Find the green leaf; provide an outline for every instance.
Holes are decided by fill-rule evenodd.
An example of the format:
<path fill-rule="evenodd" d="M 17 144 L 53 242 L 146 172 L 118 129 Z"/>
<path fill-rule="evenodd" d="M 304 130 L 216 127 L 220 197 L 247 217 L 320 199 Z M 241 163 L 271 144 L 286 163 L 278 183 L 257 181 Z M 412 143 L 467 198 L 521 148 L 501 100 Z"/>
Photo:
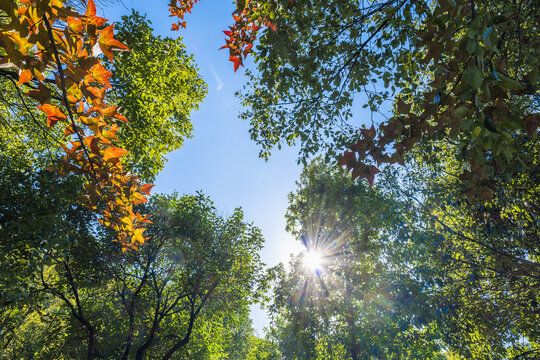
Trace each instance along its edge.
<path fill-rule="evenodd" d="M 476 140 L 478 138 L 482 131 L 482 128 L 480 126 L 476 126 L 472 132 L 471 137 L 472 135 L 473 140 Z"/>
<path fill-rule="evenodd" d="M 512 91 L 521 90 L 525 88 L 525 86 L 517 81 L 511 78 L 499 73 L 498 75 L 500 79 L 501 80 L 497 83 L 501 88 Z"/>
<path fill-rule="evenodd" d="M 463 74 L 465 81 L 473 87 L 473 88 L 478 89 L 482 86 L 483 78 L 481 71 L 477 68 L 475 67 L 471 67 L 464 70 Z"/>
<path fill-rule="evenodd" d="M 462 118 L 466 116 L 468 114 L 469 110 L 470 109 L 464 106 L 459 106 L 454 112 L 454 116 L 458 118 Z"/>

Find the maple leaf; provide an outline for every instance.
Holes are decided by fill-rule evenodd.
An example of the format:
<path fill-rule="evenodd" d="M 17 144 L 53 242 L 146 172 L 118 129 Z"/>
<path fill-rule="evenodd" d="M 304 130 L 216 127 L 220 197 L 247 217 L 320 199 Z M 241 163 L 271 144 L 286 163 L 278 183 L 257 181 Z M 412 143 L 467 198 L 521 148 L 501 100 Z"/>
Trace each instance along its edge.
<path fill-rule="evenodd" d="M 112 107 L 108 107 L 102 110 L 102 114 L 107 117 L 114 117 L 117 113 L 118 106 L 113 106 Z"/>
<path fill-rule="evenodd" d="M 105 149 L 103 157 L 106 162 L 117 160 L 120 157 L 130 152 L 124 149 L 114 147 L 110 147 L 106 149 Z"/>
<path fill-rule="evenodd" d="M 133 235 L 131 241 L 132 245 L 138 246 L 139 244 L 143 244 L 145 241 L 143 234 L 146 229 L 142 228 L 138 228 L 134 230 Z"/>
<path fill-rule="evenodd" d="M 524 119 L 525 127 L 526 131 L 529 137 L 532 137 L 540 124 L 540 113 L 536 113 L 534 114 L 529 115 Z"/>
<path fill-rule="evenodd" d="M 353 152 L 345 151 L 344 155 L 343 156 L 338 163 L 338 165 L 343 166 L 348 166 L 349 168 L 353 166 L 352 165 L 356 160 L 355 156 Z"/>
<path fill-rule="evenodd" d="M 104 25 L 107 21 L 108 20 L 97 16 L 96 15 L 96 8 L 95 4 L 93 0 L 89 0 L 88 3 L 87 7 L 87 11 L 85 12 L 85 16 L 89 19 L 89 23 L 96 26 L 97 27 Z"/>
<path fill-rule="evenodd" d="M 138 205 L 143 203 L 147 203 L 148 201 L 145 196 L 141 193 L 137 192 L 134 192 L 131 196 L 129 200 L 134 205 Z"/>
<path fill-rule="evenodd" d="M 92 17 L 96 15 L 96 8 L 95 4 L 93 0 L 88 0 L 87 9 L 85 13 L 85 16 Z"/>
<path fill-rule="evenodd" d="M 82 32 L 84 29 L 84 24 L 81 20 L 74 17 L 69 17 L 67 21 L 69 28 L 73 31 L 77 33 L 82 33 Z"/>
<path fill-rule="evenodd" d="M 141 186 L 140 186 L 139 190 L 141 191 L 145 194 L 149 196 L 150 194 L 150 189 L 154 187 L 156 185 L 150 184 L 145 184 Z"/>
<path fill-rule="evenodd" d="M 411 104 L 408 104 L 404 102 L 401 98 L 398 98 L 397 103 L 397 108 L 400 114 L 407 114 L 409 113 L 411 108 Z"/>
<path fill-rule="evenodd" d="M 49 104 L 44 104 L 36 107 L 38 108 L 47 114 L 47 126 L 50 127 L 54 126 L 58 121 L 63 121 L 67 120 L 67 119 L 63 112 L 57 107 L 53 105 Z"/>
<path fill-rule="evenodd" d="M 125 51 L 130 51 L 129 48 L 117 40 L 113 38 L 114 28 L 112 23 L 111 25 L 103 29 L 100 33 L 98 41 L 99 46 L 104 55 L 112 62 L 113 60 L 113 55 L 112 50 Z"/>
<path fill-rule="evenodd" d="M 44 85 L 40 82 L 37 89 L 33 89 L 27 92 L 26 94 L 32 98 L 39 101 L 42 105 L 48 102 L 51 98 L 51 93 L 49 89 Z"/>
<path fill-rule="evenodd" d="M 233 62 L 234 64 L 234 71 L 235 73 L 238 69 L 241 64 L 242 66 L 242 59 L 238 56 L 230 56 L 229 61 Z"/>
<path fill-rule="evenodd" d="M 366 138 L 368 138 L 372 139 L 375 137 L 376 133 L 376 131 L 373 125 L 372 125 L 370 129 L 360 129 L 361 134 Z"/>
<path fill-rule="evenodd" d="M 353 169 L 352 175 L 353 179 L 360 178 L 365 178 L 367 179 L 370 186 L 373 186 L 374 182 L 374 179 L 376 174 L 381 172 L 378 168 L 373 165 L 367 165 L 363 163 L 358 163 Z"/>
<path fill-rule="evenodd" d="M 20 85 L 30 81 L 33 77 L 32 71 L 30 69 L 26 69 L 20 72 L 18 84 L 16 85 Z"/>
<path fill-rule="evenodd" d="M 110 85 L 109 79 L 112 75 L 112 73 L 106 69 L 100 64 L 102 63 L 98 63 L 95 65 L 91 67 L 90 71 L 95 80 L 102 84 L 107 88 L 111 88 L 111 83 Z"/>

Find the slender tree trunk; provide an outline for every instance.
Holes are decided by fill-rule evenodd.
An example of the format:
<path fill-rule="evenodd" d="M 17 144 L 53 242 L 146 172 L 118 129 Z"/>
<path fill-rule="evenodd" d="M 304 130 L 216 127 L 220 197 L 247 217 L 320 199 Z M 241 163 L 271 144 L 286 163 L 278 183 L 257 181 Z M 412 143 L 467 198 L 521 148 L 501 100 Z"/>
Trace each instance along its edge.
<path fill-rule="evenodd" d="M 95 332 L 93 328 L 89 329 L 87 330 L 89 330 L 88 339 L 88 347 L 87 360 L 93 360 L 95 356 Z"/>
<path fill-rule="evenodd" d="M 152 323 L 152 327 L 149 334 L 147 341 L 137 349 L 135 359 L 138 360 L 142 360 L 144 355 L 144 354 L 152 344 L 154 340 L 156 332 L 158 328 L 159 324 L 162 319 L 159 314 L 160 312 L 160 304 L 159 301 L 155 310 L 154 318 Z"/>

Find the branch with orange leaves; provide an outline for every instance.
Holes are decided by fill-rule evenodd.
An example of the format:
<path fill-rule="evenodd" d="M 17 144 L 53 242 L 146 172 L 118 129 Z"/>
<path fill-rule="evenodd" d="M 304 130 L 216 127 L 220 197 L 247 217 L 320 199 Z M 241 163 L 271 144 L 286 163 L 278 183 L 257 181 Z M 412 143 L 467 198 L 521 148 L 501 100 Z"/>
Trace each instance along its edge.
<path fill-rule="evenodd" d="M 86 205 L 100 214 L 100 222 L 116 231 L 116 240 L 122 244 L 123 250 L 136 248 L 145 242 L 144 227 L 150 222 L 147 216 L 134 211 L 133 207 L 147 201 L 146 196 L 153 185 L 140 183 L 139 179 L 125 171 L 120 159 L 127 151 L 115 146 L 118 140 L 115 135 L 120 124 L 128 121 L 113 107 L 108 106 L 104 100 L 107 90 L 111 88 L 109 80 L 112 74 L 104 68 L 97 56 L 102 52 L 112 63 L 114 50 L 129 51 L 129 49 L 113 37 L 113 24 L 99 30 L 108 20 L 96 16 L 96 9 L 93 0 L 89 0 L 85 14 L 80 14 L 71 7 L 66 7 L 62 1 L 10 0 L 2 2 L 0 9 L 10 17 L 10 23 L 0 26 L 0 44 L 7 55 L 0 58 L 0 63 L 7 64 L 19 71 L 18 86 L 37 80 L 37 86 L 26 94 L 41 103 L 39 107 L 47 116 L 47 128 L 63 125 L 66 143 L 70 142 L 71 146 L 61 145 L 67 154 L 53 170 L 62 175 L 73 173 L 85 177 Z M 61 101 L 53 102 L 50 89 L 47 85 L 52 79 L 61 93 Z M 75 135 L 76 141 L 70 140 Z"/>

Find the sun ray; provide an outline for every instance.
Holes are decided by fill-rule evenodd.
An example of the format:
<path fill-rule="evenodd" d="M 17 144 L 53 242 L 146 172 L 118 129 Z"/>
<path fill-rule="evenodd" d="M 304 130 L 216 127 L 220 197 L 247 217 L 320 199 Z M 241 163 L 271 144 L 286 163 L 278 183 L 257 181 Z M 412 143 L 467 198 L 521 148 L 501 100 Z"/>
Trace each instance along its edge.
<path fill-rule="evenodd" d="M 324 263 L 324 258 L 322 252 L 317 250 L 308 250 L 304 252 L 302 260 L 304 268 L 310 272 L 314 273 L 318 273 L 322 271 Z"/>

